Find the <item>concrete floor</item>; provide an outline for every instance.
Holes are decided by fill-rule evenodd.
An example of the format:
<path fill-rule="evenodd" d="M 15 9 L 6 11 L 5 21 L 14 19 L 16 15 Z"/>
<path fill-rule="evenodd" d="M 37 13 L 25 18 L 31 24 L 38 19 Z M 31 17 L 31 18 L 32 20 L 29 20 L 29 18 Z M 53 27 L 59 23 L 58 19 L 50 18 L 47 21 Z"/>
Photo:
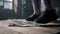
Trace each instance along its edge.
<path fill-rule="evenodd" d="M 2 20 L 4 21 L 0 21 L 0 34 L 54 34 L 60 31 L 60 27 L 8 27 L 8 26 L 11 22 L 12 24 L 14 20 Z"/>

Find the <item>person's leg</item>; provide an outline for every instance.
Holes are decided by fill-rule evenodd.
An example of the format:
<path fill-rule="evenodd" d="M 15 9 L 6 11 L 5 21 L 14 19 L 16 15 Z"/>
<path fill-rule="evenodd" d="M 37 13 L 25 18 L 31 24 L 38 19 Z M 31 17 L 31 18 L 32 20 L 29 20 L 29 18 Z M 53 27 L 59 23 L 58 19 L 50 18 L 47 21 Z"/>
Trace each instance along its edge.
<path fill-rule="evenodd" d="M 50 11 L 53 9 L 51 5 L 51 0 L 44 0 L 45 5 L 45 9 L 49 10 Z"/>
<path fill-rule="evenodd" d="M 36 22 L 39 23 L 48 23 L 48 22 L 56 20 L 58 17 L 55 12 L 55 11 L 51 6 L 51 0 L 44 0 L 45 7 L 45 11 L 42 11 L 42 13 L 40 17 L 38 18 Z M 41 0 L 41 1 L 42 1 L 43 0 Z"/>
<path fill-rule="evenodd" d="M 37 17 L 38 19 L 38 17 L 40 14 L 40 9 L 39 0 L 31 0 L 32 2 L 33 9 L 34 11 L 33 15 L 32 15 L 25 20 L 29 21 L 34 21 Z"/>

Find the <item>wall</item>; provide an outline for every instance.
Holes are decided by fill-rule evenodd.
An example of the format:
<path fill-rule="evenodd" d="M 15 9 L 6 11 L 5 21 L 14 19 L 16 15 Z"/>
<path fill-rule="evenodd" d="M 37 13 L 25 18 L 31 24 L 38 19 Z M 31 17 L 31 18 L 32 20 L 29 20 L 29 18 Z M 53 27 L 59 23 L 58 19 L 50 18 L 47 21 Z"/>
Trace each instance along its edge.
<path fill-rule="evenodd" d="M 7 10 L 5 9 L 4 11 L 2 7 L 0 7 L 0 20 L 4 20 L 2 19 L 6 20 L 4 19 L 10 19 L 8 18 L 13 19 L 14 18 L 15 12 L 12 10 Z"/>
<path fill-rule="evenodd" d="M 6 9 L 3 9 L 3 6 L 0 7 L 0 19 L 13 19 L 16 18 L 16 19 L 22 19 L 22 18 L 26 18 L 29 16 L 33 13 L 33 10 L 32 10 L 32 4 L 31 4 L 31 0 L 26 0 L 26 4 L 25 4 L 26 8 L 23 7 L 22 5 L 22 0 L 19 0 L 17 1 L 17 0 L 14 0 L 14 4 L 13 4 L 13 10 L 9 10 L 7 9 L 7 10 Z M 22 11 L 22 8 L 24 8 L 23 10 L 25 11 Z M 24 1 L 24 0 L 23 0 Z M 22 12 L 23 12 L 23 13 Z M 23 15 L 22 15 L 23 14 Z"/>
<path fill-rule="evenodd" d="M 28 0 L 24 1 L 25 0 L 21 1 L 23 0 L 18 0 L 18 11 L 17 12 L 18 18 L 26 18 L 32 14 L 33 12 L 32 7 L 31 0 Z M 26 2 L 26 4 L 22 4 L 23 1 Z M 26 8 L 24 8 L 25 5 Z"/>

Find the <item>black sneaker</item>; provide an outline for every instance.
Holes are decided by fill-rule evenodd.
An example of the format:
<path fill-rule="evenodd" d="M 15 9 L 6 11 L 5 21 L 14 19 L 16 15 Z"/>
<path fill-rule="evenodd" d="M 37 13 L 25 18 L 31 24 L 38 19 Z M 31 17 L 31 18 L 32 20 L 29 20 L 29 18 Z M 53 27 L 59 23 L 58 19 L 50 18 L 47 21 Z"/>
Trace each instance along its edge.
<path fill-rule="evenodd" d="M 33 21 L 37 18 L 38 18 L 40 14 L 38 15 L 34 14 L 32 15 L 28 18 L 25 20 L 29 21 Z"/>
<path fill-rule="evenodd" d="M 44 24 L 49 22 L 52 21 L 56 20 L 58 17 L 55 12 L 55 10 L 50 11 L 48 10 L 44 11 L 43 11 L 39 18 L 35 21 L 38 23 L 40 23 Z"/>

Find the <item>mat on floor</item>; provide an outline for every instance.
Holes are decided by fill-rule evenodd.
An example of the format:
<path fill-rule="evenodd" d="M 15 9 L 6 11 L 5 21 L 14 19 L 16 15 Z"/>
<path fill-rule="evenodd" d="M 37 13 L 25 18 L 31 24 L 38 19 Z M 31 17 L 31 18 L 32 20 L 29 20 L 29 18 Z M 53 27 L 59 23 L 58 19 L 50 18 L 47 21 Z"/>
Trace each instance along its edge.
<path fill-rule="evenodd" d="M 13 26 L 16 27 L 60 27 L 60 23 L 49 23 L 43 24 L 39 24 L 35 22 L 28 21 L 24 20 L 19 20 L 15 21 L 15 22 L 8 25 L 8 26 L 13 27 Z"/>

